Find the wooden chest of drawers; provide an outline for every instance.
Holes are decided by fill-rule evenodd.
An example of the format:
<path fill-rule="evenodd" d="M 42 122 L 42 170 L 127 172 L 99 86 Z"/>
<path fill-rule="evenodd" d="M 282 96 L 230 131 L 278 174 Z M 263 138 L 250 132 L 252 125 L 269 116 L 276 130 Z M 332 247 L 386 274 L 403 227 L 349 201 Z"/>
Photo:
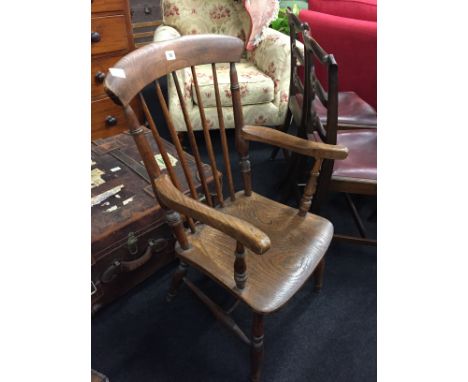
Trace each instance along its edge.
<path fill-rule="evenodd" d="M 120 107 L 114 104 L 110 98 L 106 96 L 103 86 L 103 82 L 108 69 L 123 56 L 134 49 L 128 0 L 91 0 L 91 66 L 92 118 L 91 123 L 92 139 L 102 138 L 118 134 L 127 129 L 126 121 Z M 136 103 L 135 110 L 141 112 L 141 107 Z"/>

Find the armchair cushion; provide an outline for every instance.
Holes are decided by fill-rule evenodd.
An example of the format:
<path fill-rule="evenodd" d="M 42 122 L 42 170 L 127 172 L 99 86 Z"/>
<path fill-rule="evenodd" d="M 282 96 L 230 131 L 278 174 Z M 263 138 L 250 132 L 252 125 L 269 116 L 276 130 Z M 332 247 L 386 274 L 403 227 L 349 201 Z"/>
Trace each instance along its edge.
<path fill-rule="evenodd" d="M 166 25 L 161 25 L 156 29 L 154 34 L 153 41 L 156 42 L 164 41 L 176 38 L 181 37 L 180 33 L 174 28 Z"/>
<path fill-rule="evenodd" d="M 247 56 L 258 68 L 269 76 L 273 80 L 274 88 L 274 98 L 273 103 L 277 109 L 277 114 L 274 118 L 270 118 L 267 124 L 278 125 L 282 124 L 286 115 L 289 97 L 290 61 L 290 53 L 289 36 L 286 35 L 270 28 L 264 30 L 264 37 L 256 49 Z"/>
<path fill-rule="evenodd" d="M 250 62 L 244 61 L 236 65 L 240 88 L 241 100 L 243 105 L 248 105 L 266 103 L 273 101 L 274 97 L 274 86 L 272 78 L 266 75 Z M 196 71 L 202 99 L 204 107 L 216 107 L 216 102 L 213 83 L 212 70 L 211 65 L 196 66 Z M 232 106 L 232 102 L 230 84 L 229 64 L 216 64 L 217 72 L 217 76 L 222 106 Z M 192 96 L 196 104 L 198 104 L 195 89 L 192 83 Z"/>
<path fill-rule="evenodd" d="M 377 22 L 377 0 L 309 0 L 309 10 L 337 16 Z"/>

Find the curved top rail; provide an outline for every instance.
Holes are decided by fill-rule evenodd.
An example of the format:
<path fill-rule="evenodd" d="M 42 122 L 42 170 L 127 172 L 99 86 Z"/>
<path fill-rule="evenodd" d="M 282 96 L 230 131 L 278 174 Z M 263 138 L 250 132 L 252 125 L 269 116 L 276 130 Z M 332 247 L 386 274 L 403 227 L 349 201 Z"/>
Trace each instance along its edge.
<path fill-rule="evenodd" d="M 244 43 L 238 38 L 230 36 L 211 34 L 201 34 L 199 35 L 189 35 L 174 39 L 148 44 L 122 57 L 107 73 L 104 84 L 105 90 L 116 103 L 125 106 L 146 86 L 153 81 L 172 72 L 186 67 L 221 62 L 239 62 L 244 48 Z"/>

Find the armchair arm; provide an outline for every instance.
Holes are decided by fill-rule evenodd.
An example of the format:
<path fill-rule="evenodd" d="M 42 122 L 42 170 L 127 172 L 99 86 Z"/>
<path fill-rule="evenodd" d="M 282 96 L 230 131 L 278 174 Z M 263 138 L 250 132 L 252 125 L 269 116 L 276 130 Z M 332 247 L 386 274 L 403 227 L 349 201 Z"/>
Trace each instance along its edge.
<path fill-rule="evenodd" d="M 270 238 L 263 232 L 251 224 L 241 219 L 224 213 L 199 202 L 185 195 L 174 186 L 167 175 L 161 175 L 155 180 L 155 184 L 159 200 L 165 205 L 180 213 L 190 216 L 232 237 L 257 254 L 263 254 L 270 248 L 271 244 Z"/>
<path fill-rule="evenodd" d="M 274 98 L 273 103 L 278 109 L 278 119 L 271 124 L 283 124 L 287 109 L 290 79 L 290 37 L 271 28 L 265 28 L 263 35 L 263 39 L 255 50 L 249 54 L 249 60 L 254 62 L 255 66 L 267 75 L 272 78 L 274 85 Z"/>
<path fill-rule="evenodd" d="M 153 40 L 154 42 L 158 42 L 172 39 L 180 37 L 181 35 L 178 30 L 170 26 L 164 25 L 162 25 L 155 29 Z"/>
<path fill-rule="evenodd" d="M 292 135 L 287 134 L 278 130 L 261 126 L 244 126 L 242 129 L 242 135 L 245 140 L 261 142 L 273 145 L 304 155 L 316 158 L 325 159 L 345 159 L 348 155 L 348 151 L 347 147 L 340 145 L 333 145 L 306 140 Z"/>

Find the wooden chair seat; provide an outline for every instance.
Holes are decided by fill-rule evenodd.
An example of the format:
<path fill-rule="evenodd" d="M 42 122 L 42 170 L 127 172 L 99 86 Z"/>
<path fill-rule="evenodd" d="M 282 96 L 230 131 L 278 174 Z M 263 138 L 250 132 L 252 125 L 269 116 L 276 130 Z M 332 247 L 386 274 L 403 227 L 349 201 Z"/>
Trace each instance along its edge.
<path fill-rule="evenodd" d="M 235 202 L 226 201 L 222 212 L 242 219 L 250 223 L 267 234 L 271 240 L 271 247 L 264 255 L 247 254 L 246 258 L 248 274 L 248 282 L 243 290 L 237 289 L 233 274 L 233 250 L 236 246 L 236 240 L 221 232 L 207 225 L 197 228 L 197 233 L 190 237 L 191 249 L 187 251 L 178 250 L 178 255 L 185 261 L 209 275 L 258 313 L 269 313 L 278 309 L 291 298 L 310 276 L 325 253 L 333 236 L 333 226 L 327 219 L 309 213 L 304 217 L 298 216 L 298 210 L 253 193 L 248 197 L 241 191 L 236 193 Z"/>

